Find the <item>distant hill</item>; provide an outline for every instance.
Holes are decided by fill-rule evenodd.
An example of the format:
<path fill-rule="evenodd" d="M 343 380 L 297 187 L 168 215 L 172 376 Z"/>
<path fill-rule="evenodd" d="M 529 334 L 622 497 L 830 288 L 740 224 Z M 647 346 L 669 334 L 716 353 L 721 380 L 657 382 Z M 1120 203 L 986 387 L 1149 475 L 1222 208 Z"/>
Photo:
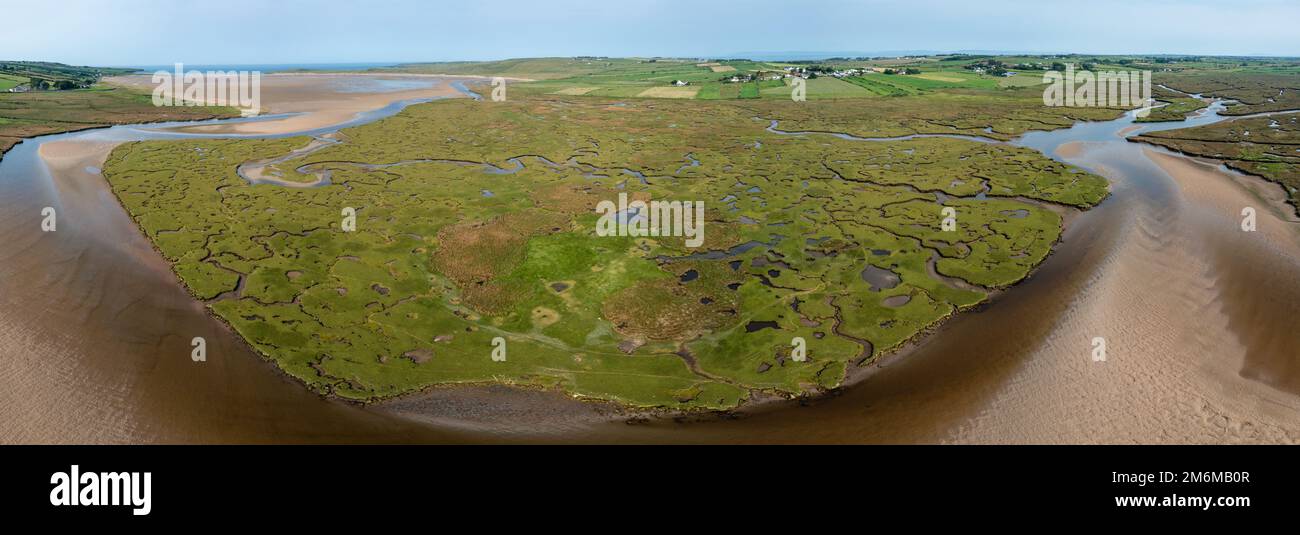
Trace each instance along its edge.
<path fill-rule="evenodd" d="M 624 58 L 586 57 L 575 57 L 571 58 L 520 58 L 491 61 L 464 61 L 413 63 L 401 64 L 390 68 L 372 69 L 376 71 L 443 74 L 454 75 L 503 76 L 539 80 L 550 80 L 605 72 L 614 67 L 640 64 L 640 60 Z"/>
<path fill-rule="evenodd" d="M 35 89 L 69 89 L 87 87 L 98 81 L 102 76 L 122 74 L 134 71 L 130 69 L 106 68 L 67 65 L 58 63 L 25 61 L 0 61 L 0 76 L 11 81 L 19 80 Z"/>

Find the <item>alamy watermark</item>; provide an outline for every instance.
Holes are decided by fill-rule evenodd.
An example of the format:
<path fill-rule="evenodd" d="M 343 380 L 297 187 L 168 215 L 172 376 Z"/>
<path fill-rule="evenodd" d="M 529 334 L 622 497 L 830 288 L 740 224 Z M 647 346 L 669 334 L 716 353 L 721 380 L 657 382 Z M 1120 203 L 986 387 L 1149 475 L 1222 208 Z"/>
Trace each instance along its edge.
<path fill-rule="evenodd" d="M 41 228 L 43 232 L 55 232 L 57 229 L 57 213 L 55 209 L 49 206 L 42 208 L 41 213 L 42 217 Z"/>
<path fill-rule="evenodd" d="M 805 339 L 801 337 L 793 337 L 791 343 L 791 357 L 794 362 L 807 362 L 807 344 Z"/>
<path fill-rule="evenodd" d="M 344 207 L 341 211 L 342 219 L 340 223 L 340 227 L 343 232 L 355 232 L 357 229 L 356 214 L 356 209 L 352 207 Z"/>
<path fill-rule="evenodd" d="M 1107 342 L 1105 337 L 1092 337 L 1091 344 L 1092 348 L 1091 355 L 1092 362 L 1105 362 L 1107 359 Z"/>
<path fill-rule="evenodd" d="M 597 236 L 686 236 L 685 245 L 690 248 L 698 247 L 704 243 L 704 201 L 650 201 L 634 200 L 629 202 L 627 193 L 619 193 L 617 205 L 614 201 L 605 200 L 598 203 L 595 209 L 601 215 L 597 222 L 596 229 Z"/>
<path fill-rule="evenodd" d="M 1151 100 L 1151 71 L 1145 70 L 1115 71 L 1075 71 L 1073 65 L 1066 65 L 1064 72 L 1060 71 L 1050 71 L 1043 74 L 1043 83 L 1050 84 L 1043 91 L 1043 105 L 1055 107 L 1132 107 L 1143 106 L 1136 112 L 1138 117 L 1146 117 L 1151 109 L 1145 105 Z"/>
<path fill-rule="evenodd" d="M 1251 207 L 1244 207 L 1241 211 L 1242 220 L 1240 226 L 1241 230 L 1244 232 L 1257 232 L 1257 216 L 1255 208 Z"/>
<path fill-rule="evenodd" d="M 62 471 L 53 473 L 50 478 L 51 490 L 48 503 L 53 506 L 123 506 L 131 508 L 132 514 L 136 516 L 148 515 L 151 511 L 151 472 L 80 472 L 80 466 L 73 464 L 67 472 Z"/>
<path fill-rule="evenodd" d="M 791 97 L 793 102 L 802 102 L 806 101 L 807 95 L 807 86 L 806 79 L 798 77 L 791 79 Z"/>
<path fill-rule="evenodd" d="M 206 362 L 206 340 L 202 337 L 193 337 L 191 343 L 193 349 L 191 353 L 191 358 L 193 362 Z"/>
<path fill-rule="evenodd" d="M 491 341 L 492 349 L 491 354 L 491 360 L 495 362 L 505 362 L 507 359 L 507 342 L 505 338 L 499 336 L 493 338 Z"/>
<path fill-rule="evenodd" d="M 492 89 L 490 93 L 490 99 L 494 102 L 503 102 L 507 100 L 506 91 L 506 79 L 503 77 L 494 77 L 491 82 Z"/>
<path fill-rule="evenodd" d="M 152 94 L 152 103 L 156 106 L 226 106 L 240 108 L 242 117 L 257 116 L 260 112 L 261 71 L 211 71 L 185 70 L 183 63 L 175 63 L 173 72 L 161 70 L 155 72 L 151 80 L 156 85 Z"/>
<path fill-rule="evenodd" d="M 955 232 L 957 229 L 957 213 L 956 208 L 947 206 L 941 208 L 940 214 L 942 218 L 940 226 L 942 232 Z"/>

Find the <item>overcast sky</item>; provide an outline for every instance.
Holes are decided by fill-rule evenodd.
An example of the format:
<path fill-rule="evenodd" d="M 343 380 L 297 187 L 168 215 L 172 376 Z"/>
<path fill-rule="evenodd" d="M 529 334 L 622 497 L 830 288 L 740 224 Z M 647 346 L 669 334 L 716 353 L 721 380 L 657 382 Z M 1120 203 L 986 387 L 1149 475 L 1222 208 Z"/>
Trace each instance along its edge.
<path fill-rule="evenodd" d="M 1160 53 L 1300 56 L 1300 0 L 1092 0 L 1072 1 L 972 0 L 968 1 L 910 0 L 466 0 L 452 3 L 439 0 L 217 0 L 0 0 L 4 28 L 0 33 L 0 59 L 44 60 L 87 65 L 248 64 L 421 61 L 576 55 L 718 57 L 761 52 L 852 52 L 992 50 L 997 51 L 1108 53 Z"/>

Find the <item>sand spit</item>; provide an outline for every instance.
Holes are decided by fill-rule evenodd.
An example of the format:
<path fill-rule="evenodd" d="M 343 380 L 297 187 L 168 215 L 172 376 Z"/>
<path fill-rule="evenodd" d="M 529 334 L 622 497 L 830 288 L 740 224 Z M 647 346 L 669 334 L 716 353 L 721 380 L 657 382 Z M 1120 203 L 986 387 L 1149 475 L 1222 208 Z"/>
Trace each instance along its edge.
<path fill-rule="evenodd" d="M 1061 144 L 1056 151 L 1059 156 L 1066 159 L 1075 159 L 1084 155 L 1088 150 L 1096 148 L 1103 145 L 1095 142 L 1077 141 Z"/>
<path fill-rule="evenodd" d="M 290 117 L 266 121 L 188 127 L 177 130 L 187 132 L 217 134 L 244 134 L 261 135 L 278 134 L 316 129 L 346 122 L 360 113 L 381 108 L 393 102 L 405 100 L 455 96 L 459 94 L 445 77 L 395 74 L 391 75 L 305 74 L 269 74 L 262 77 L 262 107 L 265 114 L 296 114 Z M 427 82 L 430 87 L 389 91 L 364 91 L 365 86 L 353 87 L 358 77 L 377 80 L 412 81 Z M 148 90 L 154 86 L 147 74 L 108 78 L 107 82 Z"/>

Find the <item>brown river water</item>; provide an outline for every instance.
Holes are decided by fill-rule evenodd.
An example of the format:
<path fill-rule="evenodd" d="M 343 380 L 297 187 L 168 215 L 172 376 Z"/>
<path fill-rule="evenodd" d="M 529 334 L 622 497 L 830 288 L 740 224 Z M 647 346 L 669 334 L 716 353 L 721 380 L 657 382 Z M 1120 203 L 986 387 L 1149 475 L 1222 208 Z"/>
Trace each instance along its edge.
<path fill-rule="evenodd" d="M 39 138 L 17 145 L 0 165 L 0 443 L 393 443 L 595 442 L 600 443 L 1210 443 L 1300 442 L 1300 223 L 1278 201 L 1280 188 L 1220 167 L 1123 140 L 1133 123 L 1128 118 L 1049 133 L 1031 133 L 1018 142 L 1111 178 L 1113 196 L 1094 209 L 1072 218 L 1060 246 L 1029 280 L 1002 293 L 979 311 L 960 315 L 914 346 L 884 359 L 860 382 L 812 403 L 767 405 L 730 417 L 704 417 L 687 421 L 653 417 L 635 424 L 608 406 L 573 401 L 556 394 L 494 387 L 437 389 L 425 395 L 364 407 L 318 397 L 265 362 L 189 296 L 114 198 L 97 169 L 115 142 L 168 136 L 133 126 Z M 1241 232 L 1239 212 L 1246 205 L 1258 209 L 1259 231 Z M 198 335 L 208 340 L 207 362 L 190 361 L 190 339 Z M 40 232 L 41 208 L 57 208 L 57 232 Z M 1094 337 L 1106 338 L 1107 360 L 1092 360 Z M 1221 120 L 1211 112 L 1191 122 Z"/>

